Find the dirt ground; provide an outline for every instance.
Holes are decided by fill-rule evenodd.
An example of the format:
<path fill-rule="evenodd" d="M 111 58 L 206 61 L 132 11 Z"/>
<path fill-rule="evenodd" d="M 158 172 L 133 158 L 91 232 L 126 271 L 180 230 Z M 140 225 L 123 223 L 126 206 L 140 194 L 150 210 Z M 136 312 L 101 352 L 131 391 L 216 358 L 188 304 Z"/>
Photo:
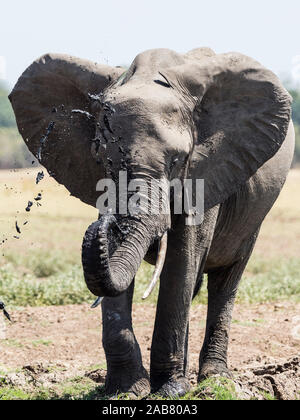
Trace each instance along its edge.
<path fill-rule="evenodd" d="M 13 311 L 13 324 L 6 323 L 6 340 L 0 340 L 0 365 L 10 369 L 22 368 L 28 371 L 39 373 L 39 366 L 43 367 L 41 372 L 50 374 L 46 367 L 54 366 L 62 368 L 55 380 L 64 380 L 67 376 L 84 375 L 94 377 L 97 382 L 103 382 L 105 375 L 105 359 L 101 341 L 101 312 L 99 308 L 91 310 L 87 304 L 66 306 L 25 308 Z M 300 399 L 300 305 L 288 302 L 278 304 L 236 305 L 234 310 L 229 349 L 229 366 L 234 374 L 237 392 L 245 398 L 261 397 L 264 392 L 279 399 Z M 149 369 L 149 358 L 155 311 L 155 305 L 134 305 L 133 316 L 135 332 L 141 347 L 145 366 Z M 199 351 L 204 336 L 206 307 L 202 304 L 192 307 L 191 315 L 189 348 L 191 381 L 195 385 Z"/>

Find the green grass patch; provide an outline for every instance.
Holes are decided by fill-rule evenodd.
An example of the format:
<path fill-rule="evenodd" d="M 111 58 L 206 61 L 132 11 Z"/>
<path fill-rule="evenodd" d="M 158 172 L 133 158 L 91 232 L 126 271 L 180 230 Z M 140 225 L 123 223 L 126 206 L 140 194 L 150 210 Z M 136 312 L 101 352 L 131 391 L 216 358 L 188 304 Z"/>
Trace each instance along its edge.
<path fill-rule="evenodd" d="M 101 396 L 104 396 L 104 391 L 103 387 L 99 387 L 96 383 L 87 378 L 77 377 L 60 384 L 57 388 L 52 390 L 52 394 L 50 399 L 75 400 L 88 400 L 101 399 Z"/>
<path fill-rule="evenodd" d="M 93 300 L 93 296 L 88 290 L 83 280 L 81 267 L 74 267 L 69 272 L 56 274 L 42 280 L 38 279 L 33 274 L 27 274 L 19 275 L 11 264 L 0 268 L 0 295 L 4 302 L 9 306 L 32 306 L 57 305 L 76 304 Z"/>
<path fill-rule="evenodd" d="M 256 320 L 252 322 L 250 321 L 242 321 L 234 319 L 232 320 L 232 324 L 235 324 L 246 327 L 252 327 L 256 328 L 257 326 L 265 323 L 265 320 L 259 319 Z"/>
<path fill-rule="evenodd" d="M 88 378 L 76 377 L 55 385 L 48 388 L 42 388 L 30 390 L 26 390 L 16 387 L 9 386 L 4 383 L 0 384 L 0 400 L 108 400 L 110 396 L 105 395 L 104 386 L 100 386 Z M 224 378 L 211 378 L 204 381 L 183 397 L 179 398 L 166 398 L 151 394 L 148 398 L 150 400 L 238 400 L 234 384 L 231 380 Z M 118 400 L 126 400 L 130 398 L 127 394 L 119 394 L 112 398 Z"/>
<path fill-rule="evenodd" d="M 104 391 L 104 387 L 97 384 L 88 378 L 82 377 L 76 377 L 54 385 L 48 388 L 42 387 L 33 389 L 28 386 L 23 389 L 18 387 L 7 385 L 5 381 L 5 377 L 0 378 L 0 400 L 83 400 L 108 399 Z"/>
<path fill-rule="evenodd" d="M 274 302 L 287 300 L 291 300 L 296 302 L 300 302 L 300 259 L 296 258 L 284 259 L 273 259 L 267 260 L 252 258 L 249 263 L 244 274 L 239 286 L 237 296 L 236 303 L 257 303 Z M 194 301 L 194 305 L 200 303 L 207 304 L 207 279 L 206 275 L 200 292 Z"/>
<path fill-rule="evenodd" d="M 75 264 L 68 256 L 63 253 L 59 256 L 54 252 L 47 253 L 43 252 L 36 253 L 19 259 L 12 254 L 7 257 L 7 263 L 0 268 L 0 296 L 9 307 L 16 306 L 33 306 L 79 304 L 85 302 L 93 302 L 94 297 L 88 290 L 84 282 L 82 268 L 79 264 Z M 296 302 L 300 302 L 300 259 L 293 258 L 286 260 L 269 260 L 251 259 L 239 287 L 237 298 L 238 303 L 256 303 L 273 302 L 283 300 L 292 300 Z M 136 277 L 134 299 L 134 303 L 143 303 L 142 296 L 147 286 L 154 268 L 145 262 L 141 266 Z M 207 282 L 206 277 L 201 290 L 193 304 L 207 304 Z M 145 303 L 156 303 L 159 286 L 154 291 Z"/>
<path fill-rule="evenodd" d="M 37 161 L 34 157 L 28 150 L 25 143 L 22 139 L 15 126 L 7 127 L 1 126 L 1 112 L 0 115 L 0 165 L 1 169 L 12 168 L 17 168 L 32 167 L 32 161 Z M 11 114 L 11 120 L 14 120 L 14 116 Z M 0 104 L 1 102 L 1 96 L 0 98 Z"/>
<path fill-rule="evenodd" d="M 61 251 L 53 250 L 34 250 L 29 253 L 20 254 L 10 251 L 5 253 L 5 259 L 7 263 L 11 263 L 16 269 L 18 273 L 30 273 L 33 277 L 40 278 L 46 278 L 60 273 L 64 273 L 70 271 L 76 262 L 70 255 Z"/>
<path fill-rule="evenodd" d="M 296 302 L 300 302 L 300 259 L 296 258 L 292 258 L 287 260 L 282 260 L 278 259 L 265 261 L 266 260 L 256 260 L 252 259 L 247 267 L 247 271 L 242 280 L 238 291 L 237 300 L 239 302 L 252 303 L 261 303 L 278 301 L 283 300 L 292 300 Z"/>
<path fill-rule="evenodd" d="M 24 347 L 24 344 L 19 341 L 20 340 L 10 339 L 6 339 L 4 340 L 0 340 L 0 342 L 6 346 L 11 347 L 20 348 Z"/>
<path fill-rule="evenodd" d="M 200 383 L 194 390 L 183 397 L 183 399 L 202 400 L 237 400 L 238 398 L 233 381 L 229 379 L 220 377 L 214 378 L 209 378 Z"/>
<path fill-rule="evenodd" d="M 36 340 L 32 341 L 32 343 L 35 347 L 44 346 L 48 346 L 52 344 L 53 342 L 51 340 L 39 339 L 40 340 Z"/>
<path fill-rule="evenodd" d="M 263 390 L 262 395 L 265 401 L 266 400 L 275 401 L 277 400 L 275 396 L 271 395 L 271 394 L 264 391 Z"/>
<path fill-rule="evenodd" d="M 6 386 L 2 387 L 0 385 L 0 400 L 28 400 L 33 399 L 30 393 L 28 393 L 19 388 Z"/>

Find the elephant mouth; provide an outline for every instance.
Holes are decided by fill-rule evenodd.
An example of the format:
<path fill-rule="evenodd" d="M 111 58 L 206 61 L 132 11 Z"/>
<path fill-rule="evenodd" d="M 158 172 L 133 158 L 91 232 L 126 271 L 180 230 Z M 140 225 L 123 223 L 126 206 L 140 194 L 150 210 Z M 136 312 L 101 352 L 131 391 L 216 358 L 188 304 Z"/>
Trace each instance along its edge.
<path fill-rule="evenodd" d="M 142 298 L 145 299 L 150 295 L 156 284 L 159 278 L 163 268 L 167 250 L 167 232 L 165 228 L 162 234 L 158 233 L 151 220 L 141 217 L 122 218 L 111 214 L 107 214 L 102 216 L 88 228 L 84 236 L 82 247 L 82 261 L 84 276 L 88 289 L 97 296 L 102 297 L 107 296 L 112 297 L 117 296 L 124 292 L 130 285 L 133 280 L 140 265 L 152 243 L 158 239 L 159 244 L 154 272 L 151 280 Z M 100 303 L 100 298 L 95 303 Z"/>

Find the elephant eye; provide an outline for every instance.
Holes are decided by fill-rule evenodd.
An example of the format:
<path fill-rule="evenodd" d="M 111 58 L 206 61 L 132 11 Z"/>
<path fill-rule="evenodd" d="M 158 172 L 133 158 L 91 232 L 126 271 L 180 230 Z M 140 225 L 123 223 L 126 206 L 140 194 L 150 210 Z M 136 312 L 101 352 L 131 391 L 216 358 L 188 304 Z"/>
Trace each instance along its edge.
<path fill-rule="evenodd" d="M 172 87 L 167 78 L 160 72 L 159 71 L 159 75 L 165 80 L 155 79 L 154 82 L 168 88 L 172 88 Z"/>
<path fill-rule="evenodd" d="M 154 80 L 154 82 L 165 87 L 170 88 L 172 88 L 170 87 L 172 86 L 167 83 L 163 81 L 156 79 L 158 80 Z"/>

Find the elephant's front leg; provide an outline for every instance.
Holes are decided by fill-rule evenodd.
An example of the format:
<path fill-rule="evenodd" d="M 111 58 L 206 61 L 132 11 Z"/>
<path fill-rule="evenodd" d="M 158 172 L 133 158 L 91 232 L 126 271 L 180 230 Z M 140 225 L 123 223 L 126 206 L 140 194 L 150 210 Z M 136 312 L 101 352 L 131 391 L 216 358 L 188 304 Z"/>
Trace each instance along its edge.
<path fill-rule="evenodd" d="M 169 272 L 169 282 L 164 275 L 161 278 L 161 283 L 155 324 L 151 352 L 151 388 L 152 392 L 170 396 L 183 395 L 190 389 L 189 382 L 185 374 L 185 369 L 187 357 L 185 354 L 185 348 L 187 348 L 186 337 L 188 326 L 189 312 L 192 295 L 192 283 L 188 286 L 185 278 L 180 281 L 175 273 L 171 276 Z M 179 265 L 175 264 L 178 270 Z"/>
<path fill-rule="evenodd" d="M 102 303 L 103 341 L 107 364 L 107 374 L 105 388 L 107 394 L 114 394 L 122 392 L 127 393 L 131 393 L 142 396 L 147 395 L 150 391 L 150 387 L 148 374 L 144 368 L 142 362 L 141 352 L 133 331 L 132 324 L 132 317 L 131 317 L 134 282 L 131 285 L 121 296 L 114 298 L 105 297 Z"/>
<path fill-rule="evenodd" d="M 211 211 L 206 217 L 201 227 L 187 226 L 183 222 L 170 232 L 169 236 L 167 257 L 161 277 L 159 295 L 151 352 L 151 390 L 160 394 L 174 396 L 184 395 L 190 388 L 189 382 L 187 378 L 186 366 L 187 356 L 184 351 L 187 347 L 187 338 L 190 307 L 198 274 L 202 269 L 210 244 L 217 211 Z"/>

